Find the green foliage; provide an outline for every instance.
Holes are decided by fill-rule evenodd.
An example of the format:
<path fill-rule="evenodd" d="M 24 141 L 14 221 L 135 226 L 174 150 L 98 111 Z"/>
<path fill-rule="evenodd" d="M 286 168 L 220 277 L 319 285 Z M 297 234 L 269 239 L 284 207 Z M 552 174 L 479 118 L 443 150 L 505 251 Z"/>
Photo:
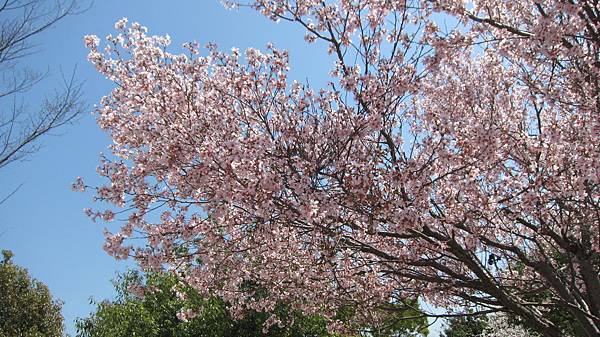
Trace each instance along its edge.
<path fill-rule="evenodd" d="M 405 303 L 400 303 L 387 309 L 392 313 L 386 317 L 382 326 L 372 330 L 370 336 L 374 337 L 397 336 L 409 337 L 418 336 L 427 336 L 429 332 L 428 327 L 429 325 L 427 319 L 422 312 L 418 310 L 418 302 L 416 300 Z"/>
<path fill-rule="evenodd" d="M 550 309 L 546 315 L 547 318 L 552 322 L 567 336 L 584 336 L 585 332 L 579 322 L 572 313 L 566 310 L 559 308 L 554 307 Z"/>
<path fill-rule="evenodd" d="M 178 298 L 172 289 L 178 285 L 173 276 L 151 274 L 144 277 L 132 271 L 118 279 L 115 283 L 117 294 L 116 300 L 97 303 L 97 312 L 87 318 L 78 320 L 76 324 L 79 337 L 123 337 L 127 336 L 168 337 L 235 336 L 245 337 L 264 336 L 264 337 L 279 336 L 293 337 L 298 336 L 309 336 L 322 337 L 329 336 L 326 331 L 324 319 L 310 316 L 298 316 L 291 327 L 285 330 L 277 327 L 272 328 L 268 333 L 263 333 L 263 323 L 268 319 L 268 313 L 251 313 L 241 321 L 235 321 L 228 313 L 226 304 L 222 300 L 214 298 L 206 299 L 190 288 L 182 289 L 188 298 L 184 301 Z M 184 322 L 176 317 L 181 308 L 193 308 L 198 312 L 197 316 Z M 154 290 L 139 298 L 129 290 L 130 286 L 145 283 L 146 287 Z M 289 315 L 284 307 L 277 308 L 279 315 Z"/>
<path fill-rule="evenodd" d="M 209 336 L 270 337 L 342 337 L 327 332 L 325 318 L 313 315 L 308 316 L 292 311 L 284 304 L 278 305 L 275 310 L 276 317 L 290 324 L 284 328 L 273 326 L 267 332 L 263 332 L 264 324 L 270 314 L 252 311 L 241 320 L 235 320 L 230 316 L 225 302 L 217 298 L 204 298 L 191 288 L 178 289 L 187 296 L 185 301 L 175 295 L 173 288 L 180 286 L 173 276 L 154 274 L 142 275 L 136 272 L 130 272 L 119 277 L 114 283 L 118 294 L 114 301 L 104 301 L 97 304 L 96 312 L 87 318 L 77 320 L 76 325 L 79 337 L 123 337 L 127 336 L 162 337 L 196 337 Z M 391 325 L 368 336 L 376 337 L 397 336 L 426 336 L 427 319 L 415 320 L 390 320 Z M 182 309 L 193 308 L 198 315 L 184 322 L 177 318 L 177 313 Z M 130 288 L 141 285 L 154 290 L 141 297 L 134 294 Z M 400 312 L 394 317 L 401 318 L 412 317 L 414 312 Z"/>
<path fill-rule="evenodd" d="M 47 287 L 42 283 L 30 277 L 26 269 L 15 265 L 11 260 L 13 255 L 10 251 L 2 250 L 3 259 L 0 265 L 0 337 L 57 337 L 63 335 L 63 318 L 61 314 L 61 303 L 53 299 Z"/>
<path fill-rule="evenodd" d="M 448 325 L 443 332 L 443 337 L 472 337 L 481 336 L 485 330 L 488 326 L 488 320 L 487 316 L 482 315 L 480 316 L 464 316 L 454 317 L 448 320 Z"/>

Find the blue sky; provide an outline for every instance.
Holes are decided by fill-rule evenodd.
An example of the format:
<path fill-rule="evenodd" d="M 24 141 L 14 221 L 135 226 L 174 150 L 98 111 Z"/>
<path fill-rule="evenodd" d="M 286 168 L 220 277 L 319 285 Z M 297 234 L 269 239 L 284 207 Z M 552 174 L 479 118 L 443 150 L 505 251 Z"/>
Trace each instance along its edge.
<path fill-rule="evenodd" d="M 70 185 L 78 175 L 84 177 L 87 184 L 100 185 L 95 171 L 100 152 L 105 152 L 110 140 L 96 125 L 91 111 L 94 104 L 111 90 L 111 83 L 98 74 L 86 60 L 87 51 L 83 44 L 83 35 L 95 34 L 102 38 L 113 31 L 114 22 L 123 17 L 128 17 L 130 22 L 137 21 L 148 27 L 151 34 L 169 34 L 173 40 L 172 51 L 178 51 L 180 43 L 195 40 L 201 43 L 216 42 L 222 49 L 254 47 L 263 48 L 269 42 L 274 42 L 277 47 L 290 50 L 291 78 L 303 81 L 309 79 L 312 86 L 323 84 L 330 64 L 322 46 L 307 47 L 303 40 L 304 31 L 296 26 L 285 23 L 276 24 L 248 9 L 230 11 L 223 8 L 217 0 L 179 0 L 175 1 L 141 0 L 99 0 L 88 11 L 76 16 L 68 17 L 36 38 L 41 51 L 24 60 L 21 64 L 42 71 L 49 70 L 49 76 L 26 96 L 26 103 L 33 109 L 45 93 L 50 95 L 60 81 L 60 71 L 70 73 L 77 65 L 77 78 L 84 82 L 84 98 L 91 108 L 76 125 L 61 130 L 59 136 L 43 138 L 43 148 L 26 161 L 14 163 L 0 171 L 0 198 L 22 183 L 23 187 L 0 207 L 0 249 L 11 249 L 15 254 L 15 262 L 29 270 L 32 276 L 47 284 L 54 296 L 64 301 L 63 312 L 68 333 L 74 334 L 74 318 L 86 316 L 93 308 L 89 303 L 90 296 L 98 300 L 113 296 L 113 288 L 110 282 L 117 272 L 134 265 L 130 262 L 117 262 L 102 251 L 102 223 L 93 223 L 83 215 L 83 208 L 91 206 L 91 195 L 71 192 Z"/>

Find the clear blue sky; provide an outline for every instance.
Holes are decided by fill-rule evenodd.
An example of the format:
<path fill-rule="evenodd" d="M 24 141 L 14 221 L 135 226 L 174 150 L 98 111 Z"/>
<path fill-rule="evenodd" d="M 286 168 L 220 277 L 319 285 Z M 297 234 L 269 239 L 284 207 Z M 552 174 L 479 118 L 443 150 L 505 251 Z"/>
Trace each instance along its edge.
<path fill-rule="evenodd" d="M 101 185 L 95 170 L 100 152 L 105 152 L 110 140 L 96 125 L 90 109 L 77 125 L 61 130 L 60 136 L 43 138 L 43 148 L 26 161 L 15 163 L 0 171 L 0 198 L 23 182 L 23 187 L 0 207 L 0 249 L 11 249 L 15 254 L 14 262 L 28 269 L 33 276 L 48 285 L 53 295 L 64 301 L 63 312 L 68 333 L 74 334 L 74 318 L 86 316 L 93 308 L 89 303 L 90 296 L 98 300 L 113 296 L 113 288 L 110 282 L 117 272 L 134 265 L 130 262 L 117 262 L 103 252 L 103 224 L 91 222 L 83 213 L 83 208 L 91 206 L 90 195 L 72 192 L 69 185 L 80 175 L 91 185 Z M 98 0 L 89 10 L 82 14 L 65 19 L 36 39 L 41 51 L 25 60 L 22 64 L 43 71 L 49 68 L 50 76 L 27 96 L 29 107 L 34 108 L 44 93 L 51 94 L 60 79 L 60 69 L 68 73 L 77 65 L 77 77 L 84 82 L 85 100 L 91 107 L 112 89 L 111 83 L 98 74 L 87 62 L 83 39 L 84 35 L 95 34 L 102 38 L 113 31 L 113 23 L 124 16 L 148 27 L 151 34 L 169 34 L 173 40 L 172 51 L 179 50 L 180 43 L 195 40 L 201 43 L 216 42 L 222 49 L 254 47 L 263 48 L 270 41 L 291 52 L 291 78 L 303 81 L 308 78 L 313 86 L 323 84 L 330 64 L 322 46 L 307 47 L 303 40 L 303 30 L 287 23 L 274 23 L 248 9 L 229 11 L 223 8 L 217 0 L 126 0 Z"/>

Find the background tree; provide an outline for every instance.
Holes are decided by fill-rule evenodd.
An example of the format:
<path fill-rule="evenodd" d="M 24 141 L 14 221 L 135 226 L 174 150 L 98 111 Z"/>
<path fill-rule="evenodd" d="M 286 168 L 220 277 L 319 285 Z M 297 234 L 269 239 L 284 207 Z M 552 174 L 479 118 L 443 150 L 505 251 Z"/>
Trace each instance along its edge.
<path fill-rule="evenodd" d="M 262 312 L 250 312 L 240 319 L 234 319 L 229 313 L 227 303 L 217 298 L 208 298 L 200 296 L 193 288 L 185 287 L 183 289 L 175 277 L 163 274 L 141 274 L 137 272 L 130 272 L 121 276 L 114 282 L 117 293 L 115 301 L 103 301 L 97 304 L 96 312 L 89 317 L 77 321 L 76 325 L 79 337 L 126 337 L 131 336 L 198 337 L 202 336 L 279 337 L 330 337 L 341 336 L 327 333 L 327 322 L 323 317 L 303 315 L 289 311 L 285 305 L 279 305 L 275 313 L 278 318 L 288 323 L 286 327 L 272 327 L 266 332 L 264 323 L 270 318 L 269 314 Z M 427 336 L 427 320 L 422 317 L 418 319 L 402 320 L 402 324 L 395 322 L 394 326 L 388 326 L 386 332 L 373 335 L 378 337 L 397 336 Z M 415 315 L 419 313 L 411 312 L 405 314 Z"/>
<path fill-rule="evenodd" d="M 83 110 L 80 87 L 73 78 L 74 74 L 63 79 L 62 87 L 46 97 L 43 101 L 33 106 L 28 95 L 43 78 L 45 74 L 23 66 L 19 63 L 38 50 L 35 38 L 67 16 L 78 13 L 77 0 L 1 0 L 0 5 L 0 94 L 0 168 L 25 157 L 39 148 L 39 138 L 55 129 L 72 122 Z"/>
<path fill-rule="evenodd" d="M 480 309 L 480 314 L 506 311 L 545 336 L 560 337 L 565 332 L 547 316 L 551 310 L 568 311 L 588 337 L 600 336 L 600 192 L 599 91 L 600 15 L 596 1 L 501 1 L 256 0 L 244 2 L 269 18 L 299 25 L 307 29 L 306 41 L 324 43 L 332 61 L 329 86 L 316 89 L 288 79 L 288 53 L 269 45 L 264 52 L 256 50 L 222 52 L 212 44 L 206 52 L 189 43 L 185 54 L 168 53 L 169 37 L 150 36 L 144 26 L 118 21 L 118 35 L 108 38 L 106 51 L 95 36 L 86 37 L 90 60 L 116 87 L 98 109 L 98 124 L 113 137 L 112 156 L 103 159 L 99 172 L 110 181 L 96 190 L 98 200 L 111 202 L 129 217 L 115 233 L 107 232 L 106 251 L 118 258 L 134 257 L 145 268 L 161 269 L 165 264 L 180 271 L 182 279 L 200 291 L 214 291 L 237 310 L 248 308 L 269 311 L 281 300 L 301 312 L 329 314 L 344 304 L 358 308 L 352 321 L 377 322 L 381 303 L 399 303 L 417 296 L 438 307 Z M 270 290 L 267 298 L 240 297 L 239 286 L 250 279 Z M 113 208 L 102 212 L 87 212 L 93 217 L 114 220 Z M 127 240 L 141 234 L 148 242 Z"/>
<path fill-rule="evenodd" d="M 483 315 L 479 316 L 467 315 L 469 316 L 461 316 L 449 318 L 441 336 L 446 337 L 474 337 L 481 336 L 484 332 L 488 325 L 488 317 Z"/>
<path fill-rule="evenodd" d="M 3 259 L 0 265 L 0 336 L 7 337 L 63 337 L 63 318 L 61 314 L 61 302 L 53 299 L 47 287 L 42 283 L 30 277 L 26 269 L 15 265 L 11 260 L 13 255 L 10 251 L 2 250 Z"/>

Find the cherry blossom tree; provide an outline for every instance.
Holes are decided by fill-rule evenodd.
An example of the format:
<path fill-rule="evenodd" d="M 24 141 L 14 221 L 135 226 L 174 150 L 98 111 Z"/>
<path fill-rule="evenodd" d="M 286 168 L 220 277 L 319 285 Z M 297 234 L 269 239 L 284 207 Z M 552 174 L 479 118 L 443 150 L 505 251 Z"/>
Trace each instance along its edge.
<path fill-rule="evenodd" d="M 256 0 L 231 6 L 250 6 L 269 18 L 305 27 L 307 43 L 324 42 L 333 61 L 328 87 L 316 88 L 288 79 L 288 52 L 269 45 L 268 49 L 224 52 L 210 43 L 206 52 L 193 43 L 185 44 L 186 53 L 168 53 L 169 37 L 149 35 L 144 26 L 117 21 L 118 36 L 109 36 L 104 50 L 96 36 L 85 37 L 91 63 L 117 85 L 98 107 L 98 124 L 112 136 L 111 156 L 103 157 L 98 172 L 110 182 L 96 189 L 96 199 L 116 206 L 86 213 L 106 221 L 123 218 L 121 230 L 106 233 L 106 251 L 117 258 L 134 257 L 144 269 L 168 269 L 201 292 L 215 293 L 232 304 L 235 315 L 248 309 L 270 311 L 280 299 L 306 313 L 320 312 L 331 317 L 331 328 L 338 328 L 334 312 L 348 303 L 357 308 L 354 321 L 377 322 L 380 312 L 414 297 L 455 314 L 452 308 L 467 308 L 472 315 L 507 311 L 544 336 L 563 336 L 561 329 L 544 315 L 551 310 L 563 310 L 589 336 L 600 335 L 600 181 L 599 46 L 600 11 L 596 1 L 404 0 Z M 244 290 L 249 281 L 270 290 L 264 297 Z M 80 178 L 74 188 L 87 188 Z"/>

